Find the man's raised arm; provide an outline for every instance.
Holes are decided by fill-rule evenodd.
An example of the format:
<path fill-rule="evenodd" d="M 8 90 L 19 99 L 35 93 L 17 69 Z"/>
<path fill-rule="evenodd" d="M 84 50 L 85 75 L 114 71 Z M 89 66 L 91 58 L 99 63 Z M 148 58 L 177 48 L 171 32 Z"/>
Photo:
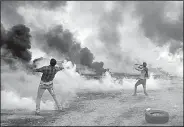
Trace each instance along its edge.
<path fill-rule="evenodd" d="M 138 67 L 134 69 L 138 70 L 136 71 L 141 71 L 145 69 L 143 68 Z"/>

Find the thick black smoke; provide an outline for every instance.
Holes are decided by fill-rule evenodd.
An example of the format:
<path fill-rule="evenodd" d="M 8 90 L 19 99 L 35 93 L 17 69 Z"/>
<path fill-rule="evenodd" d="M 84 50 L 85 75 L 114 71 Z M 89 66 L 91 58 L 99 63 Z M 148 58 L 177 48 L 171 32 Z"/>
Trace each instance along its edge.
<path fill-rule="evenodd" d="M 142 18 L 142 22 L 141 23 L 142 29 L 143 29 L 146 36 L 147 37 L 153 40 L 157 40 L 158 38 L 159 42 L 158 45 L 158 46 L 162 46 L 166 44 L 169 41 L 173 40 L 175 41 L 171 42 L 170 48 L 170 52 L 173 53 L 174 53 L 178 50 L 177 49 L 182 47 L 183 39 L 183 5 L 182 6 L 181 15 L 180 13 L 179 18 L 177 22 L 172 22 L 168 21 L 164 18 L 166 14 L 165 7 L 166 7 L 168 2 L 166 1 L 138 1 L 140 2 L 136 2 L 136 10 L 135 12 L 137 16 Z M 158 41 L 152 41 L 154 42 L 158 42 Z M 182 2 L 180 3 L 183 4 Z"/>
<path fill-rule="evenodd" d="M 63 29 L 62 25 L 57 25 L 59 26 L 56 26 L 49 31 L 45 36 L 47 43 L 50 48 L 54 48 L 60 52 L 61 53 L 68 53 L 71 49 L 71 48 L 74 43 L 74 41 L 72 33 L 68 30 L 63 30 Z"/>
<path fill-rule="evenodd" d="M 31 53 L 28 49 L 32 48 L 31 47 L 30 37 L 31 37 L 30 33 L 30 29 L 24 25 L 21 24 L 13 26 L 10 30 L 9 30 L 5 36 L 6 36 L 6 39 L 2 40 L 4 41 L 0 43 L 3 45 L 0 45 L 4 47 L 12 53 L 13 57 L 19 58 L 24 62 L 29 62 L 31 59 Z"/>
<path fill-rule="evenodd" d="M 103 68 L 104 64 L 103 62 L 93 62 L 91 66 L 91 68 L 95 69 L 97 73 L 105 72 L 107 70 Z"/>
<path fill-rule="evenodd" d="M 93 61 L 94 57 L 90 50 L 87 48 L 82 48 L 80 52 L 80 60 L 81 64 L 89 67 L 91 66 Z"/>
<path fill-rule="evenodd" d="M 64 30 L 62 25 L 57 25 L 49 30 L 44 36 L 44 37 L 46 40 L 47 45 L 43 45 L 43 49 L 48 53 L 53 51 L 51 50 L 56 50 L 61 54 L 63 54 L 70 59 L 73 63 L 77 64 L 81 64 L 89 67 L 95 69 L 98 73 L 100 70 L 100 72 L 104 70 L 103 65 L 104 65 L 103 62 L 98 63 L 98 62 L 93 63 L 94 57 L 93 53 L 86 47 L 85 48 L 81 48 L 81 46 L 79 42 L 76 42 L 76 40 L 73 35 L 69 30 L 65 29 Z"/>

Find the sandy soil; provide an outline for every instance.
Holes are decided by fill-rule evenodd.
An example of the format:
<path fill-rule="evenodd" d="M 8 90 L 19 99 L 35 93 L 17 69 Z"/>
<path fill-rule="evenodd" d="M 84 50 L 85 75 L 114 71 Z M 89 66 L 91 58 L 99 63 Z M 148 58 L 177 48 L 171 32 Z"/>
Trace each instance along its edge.
<path fill-rule="evenodd" d="M 41 111 L 41 116 L 35 116 L 34 112 L 26 111 L 13 111 L 1 110 L 1 125 L 25 125 L 29 126 L 30 125 L 59 126 L 82 126 L 86 125 L 95 126 L 112 126 L 110 125 L 117 126 L 183 126 L 183 86 L 182 88 L 183 81 L 172 81 L 172 84 L 162 89 L 158 90 L 148 90 L 149 96 L 144 96 L 142 89 L 138 91 L 138 95 L 134 97 L 131 90 L 125 90 L 118 92 L 94 93 L 80 93 L 76 99 L 71 103 L 69 107 L 64 109 L 63 112 L 51 111 Z M 170 116 L 169 118 L 169 122 L 165 124 L 150 124 L 145 121 L 144 109 L 149 108 L 163 110 L 168 111 Z"/>

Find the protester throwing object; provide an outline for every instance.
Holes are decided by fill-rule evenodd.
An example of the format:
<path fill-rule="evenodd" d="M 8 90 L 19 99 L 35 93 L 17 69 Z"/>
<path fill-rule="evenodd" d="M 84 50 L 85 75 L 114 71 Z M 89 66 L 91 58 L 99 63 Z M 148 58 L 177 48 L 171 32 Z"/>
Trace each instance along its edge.
<path fill-rule="evenodd" d="M 135 69 L 142 72 L 141 73 L 141 74 L 137 82 L 136 82 L 133 96 L 136 96 L 137 90 L 137 86 L 141 84 L 143 85 L 144 93 L 147 97 L 148 95 L 146 91 L 146 80 L 148 77 L 148 70 L 147 66 L 146 68 L 147 64 L 146 62 L 143 62 L 143 65 L 140 65 L 136 68 Z M 136 65 L 138 65 L 137 63 Z"/>
<path fill-rule="evenodd" d="M 47 89 L 53 98 L 57 106 L 58 110 L 62 110 L 56 97 L 55 93 L 53 89 L 53 80 L 55 76 L 55 74 L 59 71 L 65 69 L 62 67 L 57 67 L 55 66 L 57 62 L 55 59 L 51 59 L 50 61 L 50 65 L 48 66 L 44 66 L 40 68 L 36 69 L 32 69 L 35 71 L 33 72 L 39 72 L 43 73 L 41 79 L 40 86 L 39 84 L 38 90 L 36 102 L 36 113 L 34 114 L 39 115 L 40 115 L 40 104 L 41 98 L 45 90 Z"/>

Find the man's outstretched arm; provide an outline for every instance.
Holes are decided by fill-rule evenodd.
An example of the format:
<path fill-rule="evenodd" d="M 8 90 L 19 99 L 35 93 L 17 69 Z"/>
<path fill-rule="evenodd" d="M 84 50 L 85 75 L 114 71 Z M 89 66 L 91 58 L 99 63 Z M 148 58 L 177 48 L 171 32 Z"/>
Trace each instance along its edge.
<path fill-rule="evenodd" d="M 64 67 L 62 66 L 60 66 L 56 68 L 58 72 L 59 71 L 60 71 L 64 69 Z M 68 69 L 69 69 L 69 67 L 65 67 Z"/>
<path fill-rule="evenodd" d="M 60 71 L 64 69 L 63 67 L 59 66 L 60 67 L 56 67 L 57 71 Z"/>
<path fill-rule="evenodd" d="M 36 68 L 32 70 L 35 72 L 43 72 L 45 69 L 45 67 L 40 67 L 42 68 Z"/>

